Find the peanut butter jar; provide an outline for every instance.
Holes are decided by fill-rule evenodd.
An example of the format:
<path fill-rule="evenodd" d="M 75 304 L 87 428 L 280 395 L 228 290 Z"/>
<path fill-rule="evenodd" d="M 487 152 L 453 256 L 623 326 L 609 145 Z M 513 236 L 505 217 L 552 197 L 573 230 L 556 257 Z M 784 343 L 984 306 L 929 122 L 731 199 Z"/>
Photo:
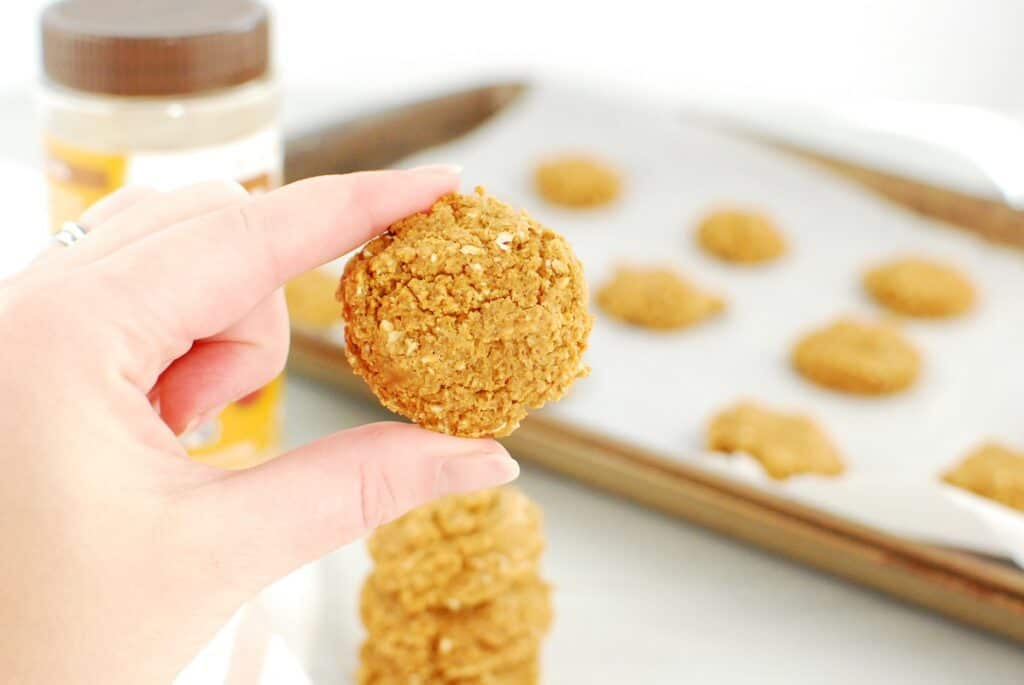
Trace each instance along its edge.
<path fill-rule="evenodd" d="M 209 179 L 236 179 L 252 193 L 265 192 L 281 184 L 283 150 L 279 125 L 279 88 L 271 69 L 270 14 L 263 4 L 250 0 L 63 0 L 48 7 L 41 15 L 43 82 L 39 90 L 52 230 L 77 217 L 91 204 L 125 184 L 149 186 L 166 190 Z M 261 462 L 276 453 L 279 438 L 281 377 L 271 384 L 226 408 L 220 415 L 181 437 L 195 459 L 229 468 L 241 468 Z"/>

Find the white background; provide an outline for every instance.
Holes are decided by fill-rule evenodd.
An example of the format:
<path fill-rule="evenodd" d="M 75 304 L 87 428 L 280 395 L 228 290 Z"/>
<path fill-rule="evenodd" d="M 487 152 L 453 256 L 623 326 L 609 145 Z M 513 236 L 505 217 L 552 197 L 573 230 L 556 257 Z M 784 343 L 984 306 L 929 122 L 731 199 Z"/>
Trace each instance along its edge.
<path fill-rule="evenodd" d="M 693 0 L 625 2 L 530 0 L 503 3 L 445 0 L 418 2 L 387 0 L 269 0 L 277 12 L 279 66 L 286 82 L 334 82 L 345 96 L 361 101 L 389 99 L 492 75 L 557 70 L 587 83 L 613 81 L 644 92 L 675 99 L 749 95 L 819 100 L 852 97 L 912 98 L 1006 106 L 1019 103 L 1024 82 L 1024 41 L 1019 40 L 1024 8 L 1019 0 Z M 36 68 L 36 16 L 44 0 L 5 0 L 0 15 L 0 88 L 32 79 Z"/>

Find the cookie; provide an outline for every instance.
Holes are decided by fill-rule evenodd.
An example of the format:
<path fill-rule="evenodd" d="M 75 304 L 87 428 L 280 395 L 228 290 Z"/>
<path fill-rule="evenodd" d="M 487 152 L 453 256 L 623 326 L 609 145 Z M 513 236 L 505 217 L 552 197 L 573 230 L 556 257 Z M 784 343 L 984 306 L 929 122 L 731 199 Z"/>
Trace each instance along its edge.
<path fill-rule="evenodd" d="M 710 421 L 707 431 L 707 447 L 713 451 L 730 453 L 743 452 L 758 460 L 768 475 L 777 480 L 805 473 L 836 475 L 844 470 L 843 460 L 833 443 L 815 422 L 807 416 L 777 412 L 752 402 L 742 402 L 721 412 Z"/>
<path fill-rule="evenodd" d="M 422 507 L 375 531 L 367 544 L 375 565 L 363 588 L 359 610 L 368 635 L 362 649 L 358 682 L 377 685 L 418 683 L 514 685 L 537 682 L 540 645 L 552 622 L 551 590 L 539 576 L 539 557 L 544 545 L 539 508 L 516 489 L 505 488 L 445 498 Z"/>
<path fill-rule="evenodd" d="M 597 293 L 597 303 L 607 314 L 630 324 L 654 329 L 667 330 L 685 328 L 722 312 L 725 307 L 725 301 L 717 296 L 706 293 L 689 283 L 671 268 L 645 268 L 619 267 L 611 279 Z"/>
<path fill-rule="evenodd" d="M 376 567 L 367 581 L 373 583 L 379 592 L 396 597 L 407 612 L 416 613 L 433 608 L 459 610 L 489 601 L 536 574 L 543 549 L 542 516 L 538 507 L 516 489 L 503 488 L 447 498 L 417 509 L 378 529 L 368 542 L 368 549 Z"/>
<path fill-rule="evenodd" d="M 792 362 L 796 370 L 809 380 L 824 387 L 847 393 L 866 395 L 884 395 L 899 392 L 911 386 L 920 374 L 921 357 L 915 348 L 900 331 L 891 326 L 844 319 L 809 334 L 798 342 L 792 351 Z"/>
<path fill-rule="evenodd" d="M 562 397 L 574 381 L 590 371 L 582 359 L 593 320 L 587 309 L 587 293 L 582 266 L 563 237 L 477 188 L 475 195 L 447 194 L 428 211 L 402 219 L 369 243 L 347 263 L 338 292 L 346 328 L 346 356 L 353 370 L 362 377 L 385 406 L 428 429 L 467 437 L 504 436 L 512 432 L 531 409 Z"/>
<path fill-rule="evenodd" d="M 293 324 L 315 329 L 326 329 L 340 322 L 341 318 L 340 309 L 335 298 L 337 279 L 319 269 L 315 269 L 293 279 L 284 286 L 285 297 L 290 318 Z"/>
<path fill-rule="evenodd" d="M 864 276 L 863 283 L 866 290 L 876 301 L 894 312 L 908 316 L 926 318 L 943 318 L 956 316 L 971 310 L 975 300 L 975 289 L 971 282 L 952 266 L 918 258 L 904 258 L 885 263 L 870 270 Z"/>
<path fill-rule="evenodd" d="M 372 642 L 366 642 L 360 652 L 361 663 L 356 680 L 359 685 L 409 685 L 413 682 L 417 685 L 537 685 L 540 681 L 539 654 L 535 654 L 520 663 L 498 672 L 484 672 L 471 676 L 450 678 L 431 666 L 413 665 L 396 661 L 379 653 Z"/>
<path fill-rule="evenodd" d="M 550 203 L 569 207 L 580 208 L 596 207 L 610 203 L 617 198 L 620 192 L 621 184 L 619 173 L 607 163 L 594 157 L 566 155 L 551 158 L 540 163 L 536 168 L 534 178 L 536 189 L 540 196 Z"/>
<path fill-rule="evenodd" d="M 699 223 L 696 235 L 698 243 L 706 252 L 722 260 L 739 264 L 756 264 L 774 260 L 786 253 L 786 242 L 783 235 L 770 218 L 757 212 L 738 209 L 723 209 L 710 214 Z"/>
<path fill-rule="evenodd" d="M 361 599 L 361 616 L 376 655 L 410 670 L 432 669 L 448 679 L 465 678 L 508 670 L 535 657 L 553 619 L 549 587 L 538 579 L 532 579 L 522 584 L 513 586 L 490 602 L 462 611 L 434 610 L 409 615 L 402 605 L 387 594 L 380 593 L 373 584 L 365 584 Z"/>
<path fill-rule="evenodd" d="M 1024 511 L 1024 452 L 1017 452 L 995 443 L 987 443 L 972 452 L 957 466 L 942 477 L 945 482 L 1019 510 Z"/>

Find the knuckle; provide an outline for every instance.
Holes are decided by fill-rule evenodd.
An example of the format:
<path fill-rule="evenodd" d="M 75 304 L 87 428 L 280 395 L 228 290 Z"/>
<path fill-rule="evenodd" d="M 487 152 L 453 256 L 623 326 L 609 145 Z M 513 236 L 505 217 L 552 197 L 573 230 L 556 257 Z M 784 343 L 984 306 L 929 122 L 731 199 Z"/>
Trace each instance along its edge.
<path fill-rule="evenodd" d="M 276 282 L 283 282 L 282 271 L 279 259 L 272 247 L 272 242 L 269 238 L 269 230 L 264 215 L 254 207 L 252 203 L 246 202 L 226 210 L 226 227 L 234 236 L 234 243 L 243 247 L 246 251 L 253 269 L 257 271 L 257 276 Z"/>
<path fill-rule="evenodd" d="M 239 182 L 231 180 L 216 180 L 212 181 L 207 181 L 199 184 L 199 189 L 216 197 L 223 198 L 227 201 L 236 201 L 248 198 L 249 193 Z"/>
<path fill-rule="evenodd" d="M 360 504 L 362 516 L 362 524 L 365 530 L 372 530 L 396 518 L 399 514 L 401 509 L 392 480 L 386 470 L 381 468 L 379 461 L 371 457 L 363 460 L 360 466 L 359 478 L 360 488 Z"/>

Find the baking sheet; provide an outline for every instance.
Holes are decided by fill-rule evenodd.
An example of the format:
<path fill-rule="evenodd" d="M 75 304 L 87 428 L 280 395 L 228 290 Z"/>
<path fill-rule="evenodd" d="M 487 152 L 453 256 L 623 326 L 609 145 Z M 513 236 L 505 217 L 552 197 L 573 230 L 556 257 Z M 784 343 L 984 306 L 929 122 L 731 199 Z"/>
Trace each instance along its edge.
<path fill-rule="evenodd" d="M 990 512 L 997 511 L 1000 522 L 1019 522 L 1024 516 L 978 498 L 954 498 L 938 480 L 940 473 L 983 439 L 1024 445 L 1024 381 L 1019 372 L 1024 333 L 1024 256 L 890 205 L 856 187 L 772 151 L 685 123 L 673 113 L 548 86 L 537 86 L 509 109 L 468 136 L 405 161 L 409 165 L 444 161 L 464 164 L 464 191 L 478 184 L 566 235 L 583 261 L 592 290 L 604 281 L 618 262 L 672 264 L 699 284 L 724 295 L 731 304 L 724 317 L 682 332 L 659 333 L 620 324 L 595 311 L 598 317 L 587 358 L 594 370 L 564 401 L 543 410 L 552 417 L 631 442 L 670 458 L 750 481 L 778 493 L 873 526 L 918 539 L 1024 559 L 1024 524 L 992 526 Z M 841 315 L 883 316 L 860 291 L 859 276 L 868 264 L 907 252 L 953 261 L 969 274 L 981 291 L 981 305 L 968 317 L 952 322 L 907 322 L 906 331 L 926 357 L 922 378 L 910 392 L 886 399 L 849 397 L 821 390 L 793 374 L 787 360 L 792 343 L 804 332 Z M 780 484 L 769 480 L 752 459 L 704 454 L 701 434 L 710 414 L 741 398 L 752 398 L 783 409 L 809 412 L 819 420 L 845 453 L 848 471 L 840 478 L 800 476 Z M 721 203 L 749 205 L 770 212 L 790 238 L 791 252 L 778 263 L 755 269 L 723 265 L 702 254 L 691 239 L 695 222 L 709 209 Z M 547 205 L 532 191 L 531 168 L 538 158 L 563 150 L 582 150 L 606 157 L 623 171 L 626 183 L 623 198 L 609 209 L 566 210 Z"/>

